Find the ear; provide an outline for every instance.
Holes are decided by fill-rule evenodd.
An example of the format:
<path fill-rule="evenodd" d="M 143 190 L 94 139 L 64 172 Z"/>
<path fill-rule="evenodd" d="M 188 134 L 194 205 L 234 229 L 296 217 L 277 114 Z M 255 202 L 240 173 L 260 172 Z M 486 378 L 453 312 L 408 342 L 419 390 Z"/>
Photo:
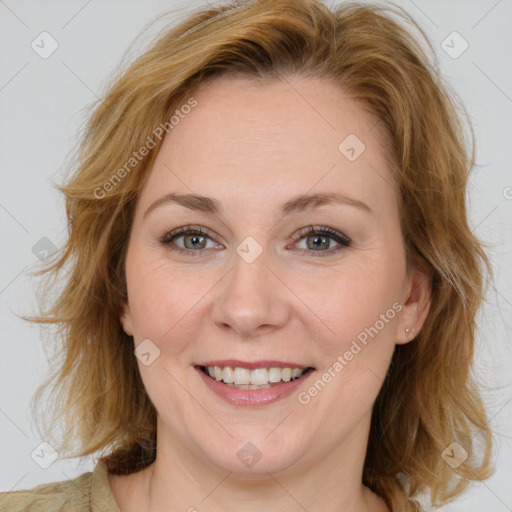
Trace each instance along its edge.
<path fill-rule="evenodd" d="M 425 269 L 416 268 L 411 270 L 407 279 L 402 302 L 403 307 L 398 324 L 398 328 L 396 344 L 404 344 L 410 342 L 417 336 L 423 325 L 428 315 L 431 297 L 430 278 L 429 272 Z M 405 329 L 409 329 L 408 333 Z"/>
<path fill-rule="evenodd" d="M 123 329 L 127 335 L 132 336 L 133 336 L 133 328 L 130 310 L 128 303 L 124 303 L 120 317 L 120 322 Z"/>

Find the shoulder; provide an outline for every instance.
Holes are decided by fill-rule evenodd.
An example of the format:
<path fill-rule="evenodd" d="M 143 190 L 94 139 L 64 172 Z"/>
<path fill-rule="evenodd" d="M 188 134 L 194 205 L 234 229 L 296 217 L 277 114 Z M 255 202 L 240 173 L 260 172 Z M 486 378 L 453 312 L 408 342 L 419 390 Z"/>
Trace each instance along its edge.
<path fill-rule="evenodd" d="M 81 475 L 75 479 L 40 485 L 29 490 L 12 491 L 5 493 L 0 493 L 0 511 L 18 512 L 25 511 L 45 511 L 88 510 L 83 508 L 85 498 L 89 497 L 92 478 L 92 473 L 89 472 Z"/>
<path fill-rule="evenodd" d="M 101 512 L 120 512 L 114 500 L 109 488 L 106 468 L 99 462 L 93 472 L 87 472 L 73 479 L 40 485 L 31 489 L 0 493 L 0 512 L 87 512 L 100 507 Z"/>

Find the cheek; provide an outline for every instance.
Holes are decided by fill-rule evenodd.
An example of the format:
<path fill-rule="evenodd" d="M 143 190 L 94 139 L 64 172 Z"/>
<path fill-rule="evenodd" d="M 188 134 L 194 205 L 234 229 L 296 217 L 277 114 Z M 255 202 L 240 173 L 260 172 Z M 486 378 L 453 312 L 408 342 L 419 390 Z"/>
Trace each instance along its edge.
<path fill-rule="evenodd" d="M 346 266 L 335 271 L 330 271 L 323 279 L 302 279 L 300 287 L 296 288 L 298 295 L 304 298 L 304 302 L 309 305 L 316 315 L 318 326 L 332 342 L 336 348 L 343 348 L 344 343 L 376 324 L 379 331 L 389 331 L 388 327 L 392 326 L 396 323 L 397 307 L 393 307 L 400 295 L 401 270 L 399 265 L 392 265 L 386 264 L 386 258 L 366 258 L 365 262 L 351 264 L 347 262 Z"/>
<path fill-rule="evenodd" d="M 312 416 L 322 419 L 326 430 L 347 433 L 364 415 L 368 414 L 382 386 L 395 346 L 397 321 L 401 307 L 398 298 L 397 274 L 389 268 L 386 273 L 382 263 L 373 265 L 368 264 L 357 272 L 348 269 L 342 273 L 333 272 L 327 289 L 310 294 L 308 300 L 319 305 L 317 326 L 326 334 L 316 339 L 322 363 L 309 387 L 298 397 L 299 403 L 311 408 Z"/>
<path fill-rule="evenodd" d="M 357 396 L 363 404 L 365 397 L 372 400 L 377 393 L 386 373 L 396 342 L 396 326 L 402 306 L 398 301 L 405 264 L 400 255 L 392 252 L 376 251 L 371 255 L 367 254 L 346 262 L 345 266 L 329 273 L 328 278 L 312 281 L 302 281 L 304 287 L 298 292 L 308 297 L 303 301 L 312 305 L 317 317 L 316 326 L 324 334 L 318 338 L 322 357 L 322 367 L 320 374 L 328 372 L 324 379 L 334 382 L 329 387 L 334 394 L 339 393 L 351 401 Z M 333 396 L 333 400 L 340 402 Z"/>
<path fill-rule="evenodd" d="M 196 285 L 200 283 L 197 275 L 193 278 L 169 267 L 169 263 L 164 259 L 154 257 L 150 251 L 135 248 L 128 258 L 126 264 L 129 304 L 136 343 L 143 338 L 149 338 L 159 345 L 175 331 L 180 327 L 179 321 L 192 311 L 200 296 L 200 291 Z M 172 336 L 177 340 L 180 337 Z"/>

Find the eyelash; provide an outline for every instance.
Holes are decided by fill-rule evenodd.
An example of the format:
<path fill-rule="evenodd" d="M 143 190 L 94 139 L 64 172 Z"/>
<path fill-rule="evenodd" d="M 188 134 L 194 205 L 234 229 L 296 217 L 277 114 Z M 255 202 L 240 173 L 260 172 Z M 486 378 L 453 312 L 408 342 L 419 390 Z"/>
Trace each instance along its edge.
<path fill-rule="evenodd" d="M 336 241 L 339 245 L 333 249 L 325 251 L 317 251 L 301 249 L 301 251 L 311 253 L 315 257 L 321 257 L 330 255 L 351 245 L 351 241 L 348 237 L 337 231 L 331 228 L 323 226 L 314 227 L 309 226 L 299 230 L 297 233 L 292 236 L 295 242 L 313 235 L 326 236 Z M 184 226 L 166 234 L 160 239 L 160 243 L 167 246 L 172 250 L 188 256 L 200 256 L 205 249 L 199 250 L 186 249 L 170 244 L 177 238 L 188 235 L 199 235 L 207 238 L 213 241 L 209 236 L 207 232 L 200 227 L 192 226 Z"/>

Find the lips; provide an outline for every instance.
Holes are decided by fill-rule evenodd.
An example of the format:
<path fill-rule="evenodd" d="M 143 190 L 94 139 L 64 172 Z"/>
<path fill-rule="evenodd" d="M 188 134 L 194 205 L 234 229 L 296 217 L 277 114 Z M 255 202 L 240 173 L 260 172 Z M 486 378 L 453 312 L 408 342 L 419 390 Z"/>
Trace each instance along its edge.
<path fill-rule="evenodd" d="M 198 366 L 205 374 L 218 381 L 221 381 L 233 387 L 254 386 L 270 386 L 300 378 L 307 370 L 312 368 L 299 363 L 290 363 L 281 361 L 269 360 L 263 360 L 251 362 L 247 362 L 236 360 L 215 360 Z"/>
<path fill-rule="evenodd" d="M 300 363 L 269 360 L 264 360 L 249 362 L 237 360 L 216 360 L 204 362 L 195 366 L 203 382 L 217 395 L 231 404 L 248 406 L 265 405 L 288 396 L 314 372 L 314 368 Z"/>

